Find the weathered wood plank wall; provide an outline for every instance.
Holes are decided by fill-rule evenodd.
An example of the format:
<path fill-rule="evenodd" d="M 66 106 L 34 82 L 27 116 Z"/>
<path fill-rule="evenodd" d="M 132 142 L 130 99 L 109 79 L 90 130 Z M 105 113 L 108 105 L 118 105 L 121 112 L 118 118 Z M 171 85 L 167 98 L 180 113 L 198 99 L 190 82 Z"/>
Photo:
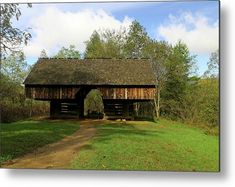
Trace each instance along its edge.
<path fill-rule="evenodd" d="M 118 88 L 108 87 L 98 87 L 97 89 L 101 92 L 103 99 L 114 99 L 135 100 L 150 100 L 154 99 L 155 94 L 156 90 L 155 88 L 136 88 L 130 87 L 126 88 L 122 87 L 123 88 L 116 87 Z M 27 87 L 25 88 L 26 92 L 26 97 L 36 99 L 42 99 L 46 100 L 57 99 L 76 99 L 76 96 L 81 89 L 78 87 Z"/>
<path fill-rule="evenodd" d="M 97 89 L 102 93 L 103 97 L 103 99 L 123 99 L 130 100 L 135 99 L 146 100 L 150 100 L 154 99 L 156 89 L 154 88 L 108 88 L 102 87 Z"/>
<path fill-rule="evenodd" d="M 25 90 L 26 96 L 27 98 L 40 99 L 49 99 L 47 100 L 54 99 L 75 99 L 76 97 L 76 95 L 80 89 L 81 88 L 75 87 L 26 87 Z"/>

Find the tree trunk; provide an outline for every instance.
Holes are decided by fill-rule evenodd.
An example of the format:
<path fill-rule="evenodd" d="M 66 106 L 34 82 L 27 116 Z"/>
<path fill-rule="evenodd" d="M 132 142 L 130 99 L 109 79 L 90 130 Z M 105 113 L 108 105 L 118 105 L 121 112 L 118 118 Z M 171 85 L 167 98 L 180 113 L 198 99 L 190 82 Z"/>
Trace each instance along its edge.
<path fill-rule="evenodd" d="M 156 115 L 156 118 L 159 119 L 160 115 L 160 91 L 158 88 L 157 93 L 157 100 L 155 96 L 154 98 L 154 102 Z"/>
<path fill-rule="evenodd" d="M 160 115 L 160 89 L 158 89 L 157 92 L 158 99 L 157 100 L 157 119 L 159 119 Z"/>
<path fill-rule="evenodd" d="M 30 111 L 29 116 L 31 119 L 32 115 L 32 99 L 30 99 Z"/>

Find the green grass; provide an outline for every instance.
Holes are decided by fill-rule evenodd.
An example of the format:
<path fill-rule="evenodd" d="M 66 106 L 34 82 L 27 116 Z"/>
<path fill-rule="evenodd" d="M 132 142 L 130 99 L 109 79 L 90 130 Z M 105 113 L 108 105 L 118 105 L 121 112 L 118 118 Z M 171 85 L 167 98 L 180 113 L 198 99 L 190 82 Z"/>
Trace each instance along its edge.
<path fill-rule="evenodd" d="M 45 145 L 51 143 L 55 142 L 74 132 L 79 129 L 79 124 L 73 121 L 62 121 L 58 120 L 40 121 L 32 121 L 23 121 L 11 123 L 2 123 L 1 126 L 0 136 L 1 140 L 0 154 L 0 164 L 6 161 L 23 155 L 27 153 L 33 152 L 37 148 Z"/>
<path fill-rule="evenodd" d="M 72 162 L 72 168 L 77 169 L 98 169 L 127 170 L 151 170 L 184 171 L 219 171 L 219 143 L 218 136 L 207 135 L 200 129 L 190 127 L 186 125 L 166 120 L 161 120 L 157 123 L 143 121 L 135 122 L 119 123 L 117 122 L 98 126 L 98 133 L 79 153 Z"/>

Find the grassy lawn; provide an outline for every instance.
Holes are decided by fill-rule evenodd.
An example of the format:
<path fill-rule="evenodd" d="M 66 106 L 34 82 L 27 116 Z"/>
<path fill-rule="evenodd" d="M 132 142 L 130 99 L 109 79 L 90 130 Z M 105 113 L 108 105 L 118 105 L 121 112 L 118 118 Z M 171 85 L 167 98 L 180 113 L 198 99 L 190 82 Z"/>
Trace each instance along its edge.
<path fill-rule="evenodd" d="M 98 132 L 96 136 L 90 141 L 88 145 L 83 148 L 75 158 L 72 163 L 72 168 L 79 169 L 98 169 L 129 170 L 153 170 L 188 171 L 219 171 L 219 143 L 218 136 L 206 135 L 201 129 L 194 128 L 178 123 L 165 120 L 161 120 L 157 123 L 140 121 L 126 122 L 126 124 L 116 122 L 97 126 Z"/>
<path fill-rule="evenodd" d="M 5 161 L 21 156 L 27 153 L 32 152 L 37 148 L 45 145 L 51 143 L 55 142 L 74 132 L 79 129 L 79 124 L 73 121 L 62 121 L 56 120 L 58 121 L 24 121 L 4 124 L 4 123 L 1 124 L 0 139 L 1 137 L 0 158 L 0 164 Z"/>

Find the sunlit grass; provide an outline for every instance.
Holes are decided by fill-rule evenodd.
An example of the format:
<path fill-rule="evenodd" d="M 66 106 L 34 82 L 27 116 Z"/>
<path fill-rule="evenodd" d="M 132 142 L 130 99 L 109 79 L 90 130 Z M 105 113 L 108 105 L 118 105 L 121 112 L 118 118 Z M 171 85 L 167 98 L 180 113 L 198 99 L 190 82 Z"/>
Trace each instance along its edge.
<path fill-rule="evenodd" d="M 214 136 L 206 135 L 201 129 L 189 127 L 183 124 L 173 122 L 165 120 L 161 120 L 157 123 L 142 121 L 137 122 L 115 123 L 106 124 L 98 126 L 98 133 L 79 153 L 73 161 L 72 167 L 78 169 L 102 169 L 125 170 L 156 170 L 179 171 L 219 171 L 219 144 L 218 136 Z"/>

